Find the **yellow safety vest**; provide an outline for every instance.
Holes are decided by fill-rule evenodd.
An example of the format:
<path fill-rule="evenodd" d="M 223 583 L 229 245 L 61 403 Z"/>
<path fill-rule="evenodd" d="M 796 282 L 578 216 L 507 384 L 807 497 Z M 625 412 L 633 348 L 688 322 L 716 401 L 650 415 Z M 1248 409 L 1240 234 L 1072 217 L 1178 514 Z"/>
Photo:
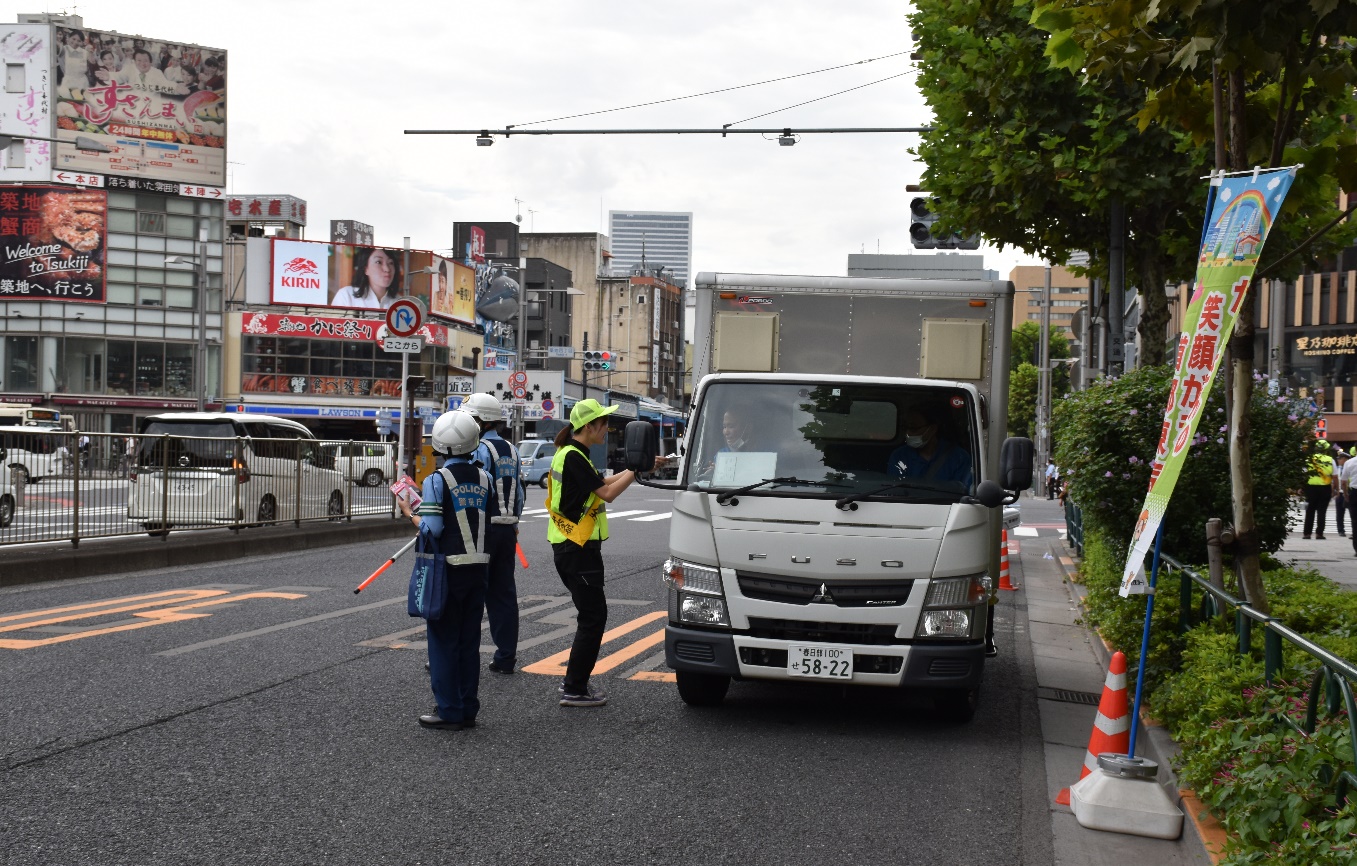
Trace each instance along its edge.
<path fill-rule="evenodd" d="M 1334 459 L 1327 454 L 1315 454 L 1310 458 L 1309 475 L 1306 484 L 1314 486 L 1327 486 L 1331 485 L 1334 468 Z"/>
<path fill-rule="evenodd" d="M 563 469 L 566 455 L 573 451 L 588 459 L 588 455 L 576 446 L 569 444 L 557 450 L 553 458 L 548 479 L 548 495 L 546 504 L 549 516 L 548 529 L 548 541 L 553 544 L 569 540 L 580 546 L 591 540 L 601 541 L 608 539 L 607 517 L 605 511 L 606 503 L 591 491 L 586 503 L 585 512 L 577 523 L 559 513 Z"/>

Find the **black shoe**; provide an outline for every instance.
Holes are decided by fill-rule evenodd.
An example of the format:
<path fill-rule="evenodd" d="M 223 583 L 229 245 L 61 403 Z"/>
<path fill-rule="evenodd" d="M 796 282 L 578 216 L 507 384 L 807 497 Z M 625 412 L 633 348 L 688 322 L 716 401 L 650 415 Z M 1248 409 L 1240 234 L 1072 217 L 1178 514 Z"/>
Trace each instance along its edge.
<path fill-rule="evenodd" d="M 1322 534 L 1316 534 L 1315 537 L 1316 540 L 1324 540 L 1326 536 Z"/>
<path fill-rule="evenodd" d="M 502 663 L 493 661 L 486 667 L 491 671 L 499 674 L 510 675 L 515 673 L 513 662 Z"/>
<path fill-rule="evenodd" d="M 444 720 L 436 711 L 432 713 L 424 714 L 419 717 L 418 721 L 421 726 L 426 728 L 457 731 L 462 729 L 465 725 L 461 722 L 449 722 Z"/>
<path fill-rule="evenodd" d="M 1311 538 L 1311 534 L 1307 533 L 1303 535 L 1303 540 L 1310 540 Z"/>

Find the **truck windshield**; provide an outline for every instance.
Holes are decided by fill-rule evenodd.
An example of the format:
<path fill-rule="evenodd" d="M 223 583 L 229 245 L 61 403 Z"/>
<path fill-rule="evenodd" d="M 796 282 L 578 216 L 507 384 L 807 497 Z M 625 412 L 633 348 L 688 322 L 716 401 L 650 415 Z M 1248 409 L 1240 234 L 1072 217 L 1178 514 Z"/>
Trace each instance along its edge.
<path fill-rule="evenodd" d="M 839 497 L 869 494 L 870 499 L 924 502 L 953 502 L 974 490 L 978 437 L 972 420 L 976 415 L 972 394 L 958 388 L 861 383 L 811 383 L 717 382 L 707 388 L 690 436 L 692 447 L 686 460 L 687 483 L 700 489 L 723 490 L 743 487 L 768 478 L 785 476 L 816 483 L 792 486 L 772 485 L 752 490 L 750 495 Z"/>

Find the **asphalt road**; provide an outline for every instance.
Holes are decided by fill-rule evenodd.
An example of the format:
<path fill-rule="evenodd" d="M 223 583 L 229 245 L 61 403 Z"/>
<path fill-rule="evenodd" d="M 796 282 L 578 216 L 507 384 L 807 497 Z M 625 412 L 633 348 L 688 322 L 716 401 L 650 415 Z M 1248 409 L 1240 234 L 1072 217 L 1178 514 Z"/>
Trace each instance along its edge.
<path fill-rule="evenodd" d="M 735 863 L 1051 864 L 1052 858 L 1042 747 L 1025 613 L 1007 593 L 998 614 L 1000 657 L 989 664 L 980 712 L 960 727 L 935 720 L 926 697 L 874 689 L 736 682 L 722 708 L 695 710 L 681 704 L 652 637 L 664 624 L 659 565 L 665 554 L 669 505 L 663 493 L 634 487 L 610 507 L 613 537 L 605 546 L 611 626 L 637 625 L 602 648 L 612 667 L 594 679 L 611 697 L 603 709 L 564 709 L 557 705 L 555 657 L 569 646 L 572 611 L 552 567 L 541 516 L 524 523 L 521 541 L 532 567 L 518 573 L 523 623 L 519 664 L 547 673 L 483 674 L 479 728 L 455 733 L 420 729 L 415 717 L 431 708 L 420 624 L 403 610 L 408 563 L 399 563 L 359 597 L 351 589 L 399 545 L 387 542 L 244 560 L 176 572 L 154 572 L 0 589 L 0 695 L 7 721 L 0 731 L 0 864 L 59 864 Z"/>

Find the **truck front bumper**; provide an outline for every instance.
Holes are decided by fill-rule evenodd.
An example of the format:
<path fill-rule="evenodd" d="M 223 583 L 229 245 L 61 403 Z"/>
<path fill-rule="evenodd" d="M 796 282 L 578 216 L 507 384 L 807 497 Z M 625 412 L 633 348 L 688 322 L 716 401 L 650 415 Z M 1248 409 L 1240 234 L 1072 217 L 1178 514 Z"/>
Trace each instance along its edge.
<path fill-rule="evenodd" d="M 981 682 L 985 657 L 984 641 L 971 643 L 939 644 L 922 642 L 906 645 L 871 645 L 831 644 L 850 648 L 854 654 L 854 671 L 851 682 L 866 685 L 963 689 L 976 686 Z M 786 649 L 792 642 L 686 628 L 668 623 L 665 634 L 666 663 L 672 670 L 755 679 L 817 681 L 788 674 Z"/>

